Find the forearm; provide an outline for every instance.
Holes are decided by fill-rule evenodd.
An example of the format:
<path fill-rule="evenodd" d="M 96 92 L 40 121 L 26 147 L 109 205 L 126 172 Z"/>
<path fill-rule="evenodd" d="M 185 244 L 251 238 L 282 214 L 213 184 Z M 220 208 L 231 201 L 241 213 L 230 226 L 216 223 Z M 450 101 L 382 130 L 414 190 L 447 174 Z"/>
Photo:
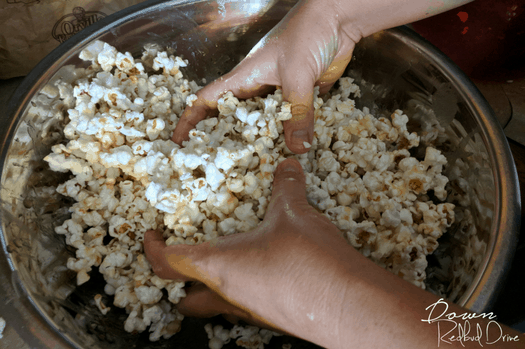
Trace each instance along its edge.
<path fill-rule="evenodd" d="M 325 317 L 317 319 L 323 326 L 334 330 L 328 331 L 315 331 L 317 325 L 312 322 L 312 326 L 304 331 L 310 340 L 331 349 L 348 348 L 348 343 L 352 343 L 353 348 L 435 348 L 439 347 L 464 348 L 478 348 L 482 345 L 497 344 L 509 349 L 522 347 L 525 341 L 525 335 L 496 322 L 497 319 L 486 317 L 477 318 L 470 312 L 450 302 L 439 301 L 438 297 L 407 282 L 374 264 L 354 250 L 350 254 L 346 271 L 346 288 L 342 294 L 341 288 L 334 289 L 333 298 L 327 298 L 328 305 L 320 306 Z M 461 316 L 466 313 L 471 318 L 467 321 Z"/>
<path fill-rule="evenodd" d="M 342 30 L 354 39 L 358 36 L 357 41 L 362 37 L 365 37 L 382 30 L 409 23 L 444 12 L 472 1 L 474 0 L 329 0 L 333 5 L 327 5 L 327 0 L 303 0 L 306 6 L 318 7 L 318 11 L 326 11 L 327 6 L 335 7 L 339 22 L 342 26 Z"/>
<path fill-rule="evenodd" d="M 431 308 L 439 300 L 436 296 L 415 286 L 376 265 L 344 241 L 338 234 L 329 232 L 327 227 L 318 227 L 323 234 L 308 235 L 308 223 L 301 227 L 301 222 L 292 222 L 302 233 L 299 238 L 286 232 L 291 229 L 282 224 L 275 224 L 279 229 L 279 239 L 271 236 L 266 239 L 266 233 L 230 237 L 225 255 L 210 266 L 212 273 L 218 275 L 232 265 L 238 264 L 229 252 L 245 251 L 249 255 L 250 264 L 245 264 L 240 272 L 226 274 L 219 286 L 209 285 L 226 299 L 248 313 L 249 317 L 274 328 L 332 349 L 347 349 L 350 342 L 354 348 L 386 348 L 421 349 L 447 346 L 453 348 L 477 348 L 494 342 L 510 349 L 521 347 L 525 340 L 524 336 L 496 322 L 489 323 L 493 318 L 471 318 L 472 313 L 444 300 Z M 470 314 L 467 322 L 461 317 L 464 313 Z M 244 285 L 240 289 L 236 285 Z"/>

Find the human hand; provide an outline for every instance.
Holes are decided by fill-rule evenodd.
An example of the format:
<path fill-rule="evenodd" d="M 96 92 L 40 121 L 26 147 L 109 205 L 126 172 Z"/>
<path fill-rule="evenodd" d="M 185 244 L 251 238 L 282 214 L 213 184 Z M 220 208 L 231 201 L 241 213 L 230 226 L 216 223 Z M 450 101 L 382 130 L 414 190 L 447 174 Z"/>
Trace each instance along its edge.
<path fill-rule="evenodd" d="M 313 89 L 319 85 L 321 94 L 327 92 L 342 74 L 351 57 L 353 49 L 360 36 L 352 32 L 347 26 L 343 27 L 339 21 L 338 11 L 332 0 L 324 1 L 300 1 L 277 26 L 272 29 L 251 51 L 245 59 L 230 72 L 197 92 L 198 98 L 191 107 L 186 108 L 172 136 L 173 141 L 181 145 L 183 141 L 188 140 L 188 133 L 200 121 L 216 113 L 218 99 L 227 91 L 232 91 L 236 97 L 244 99 L 268 93 L 277 86 L 281 86 L 284 99 L 292 104 L 292 119 L 283 122 L 286 144 L 291 151 L 298 154 L 308 151 L 303 142 L 312 143 L 314 126 Z"/>
<path fill-rule="evenodd" d="M 314 341 L 307 333 L 314 313 L 316 317 L 315 328 L 322 333 L 333 333 L 334 327 L 324 328 L 323 316 L 333 317 L 332 310 L 322 302 L 328 300 L 338 306 L 338 292 L 344 292 L 340 283 L 342 270 L 348 257 L 358 253 L 344 239 L 334 224 L 307 203 L 305 189 L 305 179 L 300 163 L 292 158 L 281 163 L 276 169 L 272 197 L 263 222 L 254 230 L 248 233 L 229 235 L 195 246 L 183 245 L 166 246 L 161 234 L 150 231 L 146 233 L 144 244 L 146 255 L 155 273 L 162 278 L 201 282 L 188 288 L 186 297 L 181 300 L 177 307 L 180 312 L 188 316 L 209 317 L 223 313 L 228 320 L 240 318 L 259 326 L 281 331 Z"/>
<path fill-rule="evenodd" d="M 287 159 L 276 168 L 272 198 L 264 220 L 256 229 L 248 233 L 229 235 L 195 246 L 183 245 L 166 246 L 162 236 L 152 231 L 146 232 L 144 244 L 146 255 L 155 273 L 162 278 L 201 282 L 187 290 L 187 296 L 176 306 L 180 312 L 189 316 L 211 317 L 223 313 L 228 320 L 240 318 L 253 324 L 296 336 L 328 348 L 338 349 L 349 348 L 349 343 L 358 348 L 435 348 L 436 331 L 434 326 L 423 325 L 422 321 L 429 317 L 428 308 L 438 300 L 436 296 L 409 283 L 373 263 L 354 249 L 341 237 L 337 228 L 325 217 L 307 204 L 305 193 L 305 179 L 298 161 Z M 516 340 L 504 344 L 509 348 L 521 348 L 520 333 L 501 324 L 502 331 Z M 449 304 L 450 314 L 463 314 L 469 312 L 454 304 Z M 478 319 L 480 328 L 488 328 L 490 319 Z M 464 348 L 463 341 L 448 342 L 452 348 Z M 479 342 L 465 342 L 466 347 L 477 347 Z M 455 329 L 446 327 L 443 333 L 450 333 Z"/>

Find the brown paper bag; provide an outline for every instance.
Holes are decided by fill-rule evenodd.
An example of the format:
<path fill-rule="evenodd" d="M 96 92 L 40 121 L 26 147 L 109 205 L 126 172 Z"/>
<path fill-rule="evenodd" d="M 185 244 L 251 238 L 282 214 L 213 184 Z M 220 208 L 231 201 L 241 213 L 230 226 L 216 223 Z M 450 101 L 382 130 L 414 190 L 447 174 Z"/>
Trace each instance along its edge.
<path fill-rule="evenodd" d="M 132 5 L 139 3 L 145 0 L 93 0 L 89 1 L 69 0 L 0 0 L 0 79 L 4 79 L 27 75 L 34 66 L 51 51 L 80 30 L 113 13 Z"/>

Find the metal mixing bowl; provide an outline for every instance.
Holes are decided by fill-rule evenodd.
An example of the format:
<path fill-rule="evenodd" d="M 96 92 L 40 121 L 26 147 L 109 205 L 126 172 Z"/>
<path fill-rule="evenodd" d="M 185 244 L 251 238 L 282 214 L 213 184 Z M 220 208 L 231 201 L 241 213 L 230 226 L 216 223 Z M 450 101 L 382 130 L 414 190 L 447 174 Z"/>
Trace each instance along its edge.
<path fill-rule="evenodd" d="M 63 265 L 72 252 L 54 232 L 53 227 L 67 217 L 67 201 L 43 195 L 41 187 L 58 183 L 65 178 L 50 171 L 42 160 L 61 132 L 50 118 L 46 133 L 33 125 L 43 121 L 30 119 L 27 111 L 44 85 L 55 76 L 61 67 L 86 65 L 77 58 L 82 48 L 95 39 L 106 41 L 121 51 L 128 51 L 138 57 L 145 43 L 156 43 L 172 49 L 191 63 L 185 72 L 191 79 L 211 81 L 234 67 L 257 41 L 283 17 L 296 1 L 268 1 L 243 2 L 209 1 L 145 2 L 108 17 L 87 28 L 57 48 L 32 71 L 14 94 L 2 119 L 1 140 L 2 205 L 0 271 L 0 313 L 7 321 L 9 327 L 16 330 L 16 345 L 51 348 L 82 347 L 104 348 L 109 346 L 207 348 L 207 340 L 201 325 L 207 321 L 185 320 L 182 332 L 167 340 L 148 344 L 146 336 L 126 334 L 120 325 L 125 314 L 110 312 L 111 316 L 102 317 L 90 301 L 102 288 L 75 288 L 73 275 Z M 411 117 L 410 128 L 424 132 L 429 124 L 440 125 L 439 137 L 427 141 L 442 150 L 450 161 L 445 172 L 451 178 L 449 199 L 455 202 L 457 221 L 440 241 L 440 248 L 429 259 L 427 287 L 476 312 L 481 312 L 490 308 L 510 263 L 517 238 L 520 208 L 517 177 L 506 139 L 489 106 L 476 88 L 456 66 L 427 42 L 406 28 L 395 28 L 363 39 L 356 48 L 347 72 L 363 88 L 358 107 L 368 106 L 377 116 L 400 107 Z M 87 314 L 87 328 L 72 320 L 77 313 Z M 296 341 L 293 348 L 315 347 L 308 343 Z M 277 349 L 284 340 L 280 337 L 270 344 Z"/>

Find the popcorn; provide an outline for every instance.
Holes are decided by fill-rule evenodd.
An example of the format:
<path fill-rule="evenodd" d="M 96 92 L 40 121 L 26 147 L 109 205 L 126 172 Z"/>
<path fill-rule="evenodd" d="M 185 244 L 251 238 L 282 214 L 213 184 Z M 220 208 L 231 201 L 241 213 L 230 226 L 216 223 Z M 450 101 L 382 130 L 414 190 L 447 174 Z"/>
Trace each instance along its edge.
<path fill-rule="evenodd" d="M 214 326 L 210 323 L 207 323 L 204 328 L 207 334 L 209 341 L 208 345 L 210 349 L 218 349 L 222 348 L 224 344 L 228 344 L 231 339 L 229 330 L 223 328 L 223 326 L 219 325 Z"/>
<path fill-rule="evenodd" d="M 260 329 L 254 326 L 249 326 L 243 327 L 236 324 L 229 333 L 230 337 L 233 339 L 237 338 L 236 340 L 236 344 L 244 348 L 251 349 L 259 349 L 264 348 L 264 345 L 269 343 L 273 336 L 279 336 L 279 334 L 265 329 Z"/>
<path fill-rule="evenodd" d="M 194 94 L 189 95 L 186 99 L 186 104 L 188 107 L 192 107 L 193 106 L 193 102 L 194 102 L 199 98 Z"/>
<path fill-rule="evenodd" d="M 161 290 L 154 286 L 142 286 L 135 288 L 134 291 L 139 301 L 143 304 L 154 304 L 158 302 L 159 302 L 162 297 L 162 293 Z"/>
<path fill-rule="evenodd" d="M 109 311 L 111 309 L 110 307 L 106 307 L 102 302 L 102 295 L 98 294 L 94 296 L 94 298 L 97 308 L 100 310 L 103 315 L 106 315 Z"/>
<path fill-rule="evenodd" d="M 223 347 L 224 343 L 224 342 L 221 341 L 220 338 L 214 337 L 212 337 L 209 342 L 209 344 L 208 344 L 210 349 L 220 349 Z"/>
<path fill-rule="evenodd" d="M 139 300 L 137 296 L 133 291 L 130 285 L 127 284 L 119 286 L 115 291 L 114 298 L 114 305 L 121 308 L 125 308 L 130 304 L 137 304 Z M 131 315 L 130 313 L 130 317 L 134 317 Z"/>
<path fill-rule="evenodd" d="M 68 122 L 64 126 L 65 142 L 58 142 L 45 159 L 53 171 L 70 172 L 73 177 L 57 187 L 58 192 L 77 201 L 70 207 L 71 218 L 55 228 L 56 233 L 65 235 L 66 243 L 76 248 L 76 255 L 67 261 L 68 268 L 77 272 L 77 285 L 87 282 L 93 266 L 98 269 L 106 281 L 104 292 L 113 298 L 113 305 L 124 309 L 128 315 L 123 327 L 129 332 L 149 330 L 151 341 L 168 338 L 179 331 L 182 318 L 174 306 L 186 295 L 183 282 L 162 279 L 154 274 L 143 253 L 144 234 L 149 229 L 162 231 L 167 244 L 198 244 L 221 236 L 254 230 L 265 216 L 271 194 L 274 171 L 280 162 L 291 155 L 285 143 L 282 123 L 292 117 L 290 103 L 284 102 L 281 89 L 265 98 L 257 97 L 243 101 L 227 91 L 218 101 L 219 116 L 198 122 L 181 148 L 169 139 L 185 107 L 194 104 L 199 85 L 184 79 L 179 69 L 188 63 L 163 51 L 155 45 L 147 45 L 140 61 L 102 42 L 95 42 L 82 51 L 80 58 L 92 62 L 90 69 L 64 71 L 60 78 L 44 88 L 29 112 L 46 120 Z M 303 142 L 309 153 L 297 156 L 305 172 L 308 202 L 335 224 L 349 243 L 377 264 L 424 289 L 426 257 L 438 247 L 437 240 L 455 220 L 454 205 L 446 203 L 448 179 L 442 173 L 448 159 L 432 146 L 426 147 L 424 159 L 411 156 L 418 152 L 408 151 L 419 146 L 420 136 L 407 130 L 408 117 L 398 109 L 388 117 L 375 118 L 366 107 L 359 111 L 350 96 L 360 97 L 359 89 L 350 78 L 340 78 L 338 89 L 322 99 L 315 89 L 314 108 L 315 122 L 313 143 Z M 245 348 L 263 348 L 275 333 L 250 326 L 236 326 L 230 331 L 218 326 L 206 325 L 210 348 L 220 348 L 232 339 Z M 93 302 L 104 315 L 111 309 L 102 303 L 102 296 L 97 294 Z M 61 110 L 67 110 L 68 119 L 64 120 Z M 431 193 L 438 199 L 430 200 Z"/>
<path fill-rule="evenodd" d="M 163 131 L 166 125 L 164 121 L 159 118 L 155 118 L 157 119 L 149 120 L 147 121 L 147 125 L 146 132 L 150 140 L 156 140 L 159 135 L 161 131 Z"/>
<path fill-rule="evenodd" d="M 186 292 L 183 288 L 184 286 L 184 282 L 172 282 L 165 286 L 165 287 L 168 291 L 168 299 L 173 303 L 177 304 L 180 300 L 182 298 L 186 296 Z"/>
<path fill-rule="evenodd" d="M 73 156 L 67 156 L 63 154 L 57 153 L 51 153 L 43 159 L 49 163 L 50 167 L 53 171 L 62 172 L 66 172 L 71 171 L 75 175 L 83 174 L 88 175 L 92 172 L 86 161 L 77 158 Z"/>
<path fill-rule="evenodd" d="M 187 67 L 187 62 L 181 59 L 180 57 L 168 56 L 167 52 L 158 52 L 156 57 L 153 61 L 153 69 L 156 70 L 163 68 L 163 72 L 166 76 L 167 74 L 171 75 L 175 75 L 179 72 L 178 67 Z"/>

